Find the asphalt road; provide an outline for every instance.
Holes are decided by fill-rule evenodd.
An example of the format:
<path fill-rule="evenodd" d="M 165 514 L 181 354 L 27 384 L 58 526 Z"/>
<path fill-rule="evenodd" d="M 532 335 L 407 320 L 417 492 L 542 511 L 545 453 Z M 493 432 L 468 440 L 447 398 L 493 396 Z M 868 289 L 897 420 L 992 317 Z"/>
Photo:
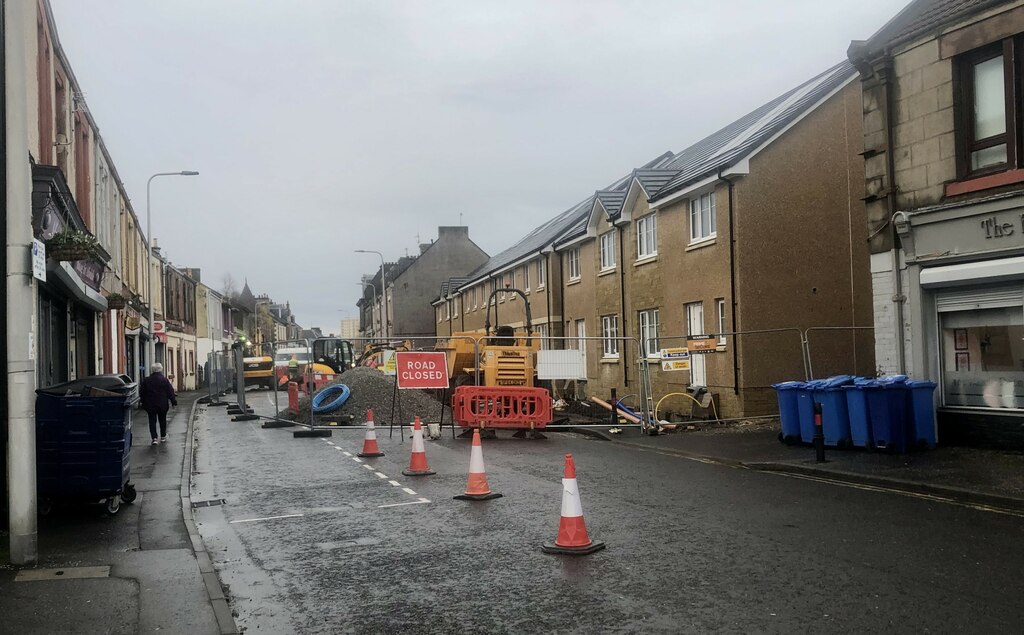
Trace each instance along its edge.
<path fill-rule="evenodd" d="M 484 456 L 491 488 L 505 497 L 475 504 L 451 499 L 465 488 L 470 444 L 445 432 L 441 441 L 426 441 L 432 477 L 405 477 L 411 443 L 377 429 L 384 457 L 357 461 L 363 431 L 337 430 L 331 439 L 293 439 L 291 429 L 262 429 L 259 422 L 232 423 L 222 408 L 203 408 L 196 423 L 197 446 L 192 501 L 225 500 L 224 504 L 196 509 L 196 520 L 244 632 L 362 633 L 703 632 L 1019 632 L 1024 620 L 1024 519 L 891 493 L 713 465 L 570 434 L 552 434 L 546 441 L 484 440 Z M 591 538 L 606 541 L 608 549 L 583 558 L 542 554 L 540 544 L 555 539 L 559 522 L 563 460 L 568 451 L 575 457 L 582 503 Z M 250 395 L 250 403 L 269 413 L 266 394 Z"/>

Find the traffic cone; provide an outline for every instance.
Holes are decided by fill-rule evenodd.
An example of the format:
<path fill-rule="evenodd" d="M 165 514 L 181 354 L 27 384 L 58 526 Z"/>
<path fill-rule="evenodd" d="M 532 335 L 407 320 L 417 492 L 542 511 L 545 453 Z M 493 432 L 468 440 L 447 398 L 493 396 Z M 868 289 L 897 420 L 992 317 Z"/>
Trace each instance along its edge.
<path fill-rule="evenodd" d="M 577 485 L 575 466 L 571 454 L 566 454 L 564 476 L 562 486 L 563 491 L 561 517 L 558 535 L 554 543 L 544 543 L 541 550 L 547 553 L 575 555 L 588 555 L 606 547 L 605 543 L 600 541 L 591 541 L 587 533 Z"/>
<path fill-rule="evenodd" d="M 376 436 L 372 408 L 367 411 L 366 433 L 365 431 L 363 450 L 357 455 L 358 457 L 369 458 L 385 456 L 379 449 Z"/>
<path fill-rule="evenodd" d="M 437 473 L 429 469 L 426 457 L 423 438 L 422 426 L 418 415 L 414 421 L 412 448 L 409 467 L 402 471 L 404 475 L 410 476 L 431 475 Z"/>
<path fill-rule="evenodd" d="M 492 492 L 489 487 L 483 460 L 479 429 L 474 429 L 468 478 L 467 488 L 464 494 L 454 496 L 453 499 L 481 501 L 502 497 L 502 494 Z"/>

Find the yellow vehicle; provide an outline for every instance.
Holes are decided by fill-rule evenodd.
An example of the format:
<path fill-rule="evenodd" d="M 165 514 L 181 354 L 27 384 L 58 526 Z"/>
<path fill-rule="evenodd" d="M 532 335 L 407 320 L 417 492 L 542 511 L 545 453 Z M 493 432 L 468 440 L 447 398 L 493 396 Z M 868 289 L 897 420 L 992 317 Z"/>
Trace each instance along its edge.
<path fill-rule="evenodd" d="M 533 331 L 531 310 L 527 296 L 518 289 L 507 288 L 500 291 L 506 293 L 517 293 L 523 298 L 526 316 L 525 331 L 518 333 L 510 325 L 497 326 L 492 335 L 490 319 L 490 297 L 488 301 L 485 322 L 485 337 L 480 340 L 480 386 L 503 386 L 534 387 L 536 383 L 536 359 L 540 346 L 540 340 Z M 479 332 L 460 332 L 453 334 L 452 338 L 437 348 L 447 353 L 448 371 L 454 387 L 475 383 L 476 369 L 474 345 L 471 339 L 481 337 Z M 490 293 L 492 299 L 499 290 Z"/>
<path fill-rule="evenodd" d="M 248 355 L 243 358 L 243 374 L 245 386 L 258 386 L 269 390 L 273 388 L 274 384 L 274 358 L 269 354 L 262 352 L 261 354 L 253 355 Z"/>

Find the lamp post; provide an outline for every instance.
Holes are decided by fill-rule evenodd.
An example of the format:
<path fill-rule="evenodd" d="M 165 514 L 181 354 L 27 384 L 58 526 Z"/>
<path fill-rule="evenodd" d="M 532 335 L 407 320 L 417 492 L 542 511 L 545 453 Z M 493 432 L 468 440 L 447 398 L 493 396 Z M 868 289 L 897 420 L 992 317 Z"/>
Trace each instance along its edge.
<path fill-rule="evenodd" d="M 150 335 L 148 346 L 148 357 L 146 369 L 146 374 L 149 375 L 149 370 L 155 359 L 155 335 L 153 327 L 154 323 L 154 297 L 152 279 L 152 270 L 153 260 L 151 229 L 151 183 L 156 177 L 171 176 L 197 176 L 199 171 L 181 171 L 179 172 L 165 172 L 153 174 L 147 181 L 146 213 L 147 221 L 146 239 L 147 243 L 147 283 L 149 306 L 148 317 L 149 321 Z M 167 310 L 166 305 L 164 309 L 165 315 Z"/>
<path fill-rule="evenodd" d="M 360 250 L 355 250 L 356 253 L 371 253 L 376 254 L 380 257 L 381 265 L 382 293 L 381 301 L 382 329 L 386 340 L 390 337 L 390 321 L 387 314 L 387 292 L 385 275 L 385 261 L 382 253 L 374 250 Z"/>
<path fill-rule="evenodd" d="M 375 286 L 369 283 L 359 282 L 359 284 L 364 287 L 370 287 L 373 293 L 373 301 L 376 306 L 377 304 L 377 299 L 376 290 Z M 370 326 L 373 327 L 372 320 L 372 313 L 371 315 L 371 321 Z"/>

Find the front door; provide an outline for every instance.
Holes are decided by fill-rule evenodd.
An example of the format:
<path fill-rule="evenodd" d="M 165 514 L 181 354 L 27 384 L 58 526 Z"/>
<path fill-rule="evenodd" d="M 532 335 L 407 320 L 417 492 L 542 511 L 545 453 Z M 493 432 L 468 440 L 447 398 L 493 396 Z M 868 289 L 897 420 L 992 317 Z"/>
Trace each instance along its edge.
<path fill-rule="evenodd" d="M 703 306 L 702 302 L 686 304 L 687 336 L 705 335 Z M 706 363 L 703 355 L 698 354 L 696 355 L 690 355 L 690 371 L 691 385 L 702 386 L 707 386 L 706 367 Z"/>

